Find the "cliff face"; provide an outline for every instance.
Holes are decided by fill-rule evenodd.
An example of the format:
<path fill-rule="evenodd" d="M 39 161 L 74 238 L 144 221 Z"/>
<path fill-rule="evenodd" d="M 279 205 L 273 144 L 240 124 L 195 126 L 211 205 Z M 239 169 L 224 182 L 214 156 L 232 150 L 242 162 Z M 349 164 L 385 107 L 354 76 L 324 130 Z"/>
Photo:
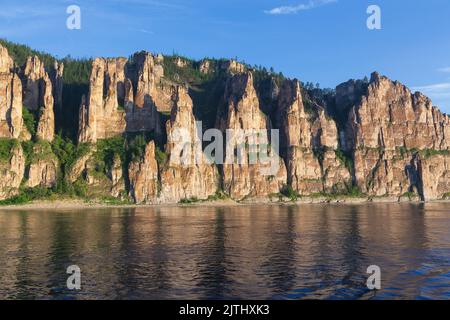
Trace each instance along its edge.
<path fill-rule="evenodd" d="M 88 98 L 83 98 L 80 109 L 79 142 L 90 142 L 94 143 L 99 139 L 108 138 L 125 133 L 140 132 L 152 132 L 158 137 L 162 134 L 161 126 L 160 111 L 170 111 L 173 105 L 171 98 L 174 89 L 162 81 L 164 71 L 161 58 L 146 52 L 135 53 L 130 62 L 126 58 L 108 59 L 97 58 L 93 61 L 90 81 Z"/>
<path fill-rule="evenodd" d="M 338 132 L 335 122 L 326 116 L 324 108 L 314 104 L 313 110 L 306 110 L 303 101 L 299 81 L 286 80 L 282 85 L 279 96 L 276 117 L 277 126 L 281 131 L 281 147 L 287 166 L 288 182 L 294 190 L 301 194 L 308 194 L 333 191 L 339 191 L 351 182 L 351 176 L 346 167 L 337 159 L 336 154 L 338 147 Z"/>
<path fill-rule="evenodd" d="M 49 76 L 45 69 L 44 65 L 36 55 L 28 58 L 23 71 L 23 103 L 28 109 L 39 113 L 37 132 L 37 138 L 48 141 L 53 141 L 55 128 L 54 117 L 54 106 L 53 87 Z"/>
<path fill-rule="evenodd" d="M 25 164 L 26 160 L 24 155 L 23 150 L 20 144 L 16 144 L 11 148 L 9 161 L 4 162 L 0 160 L 0 200 L 3 200 L 9 198 L 18 194 L 20 185 L 24 177 L 25 171 Z"/>
<path fill-rule="evenodd" d="M 252 73 L 248 72 L 236 75 L 229 79 L 225 92 L 223 106 L 217 121 L 217 127 L 225 134 L 231 129 L 234 134 L 226 136 L 228 140 L 225 150 L 225 162 L 222 167 L 223 190 L 233 198 L 238 200 L 248 197 L 262 197 L 279 192 L 282 187 L 286 182 L 286 168 L 283 161 L 275 154 L 270 154 L 273 158 L 275 170 L 270 170 L 270 163 L 266 164 L 259 161 L 251 163 L 262 144 L 270 144 L 268 132 L 271 128 L 270 122 L 260 109 L 259 100 L 254 85 Z"/>
<path fill-rule="evenodd" d="M 9 138 L 19 138 L 21 134 L 23 125 L 22 112 L 22 85 L 18 75 L 13 71 L 14 63 L 8 52 L 4 47 L 0 45 L 0 137 Z"/>
<path fill-rule="evenodd" d="M 363 191 L 376 196 L 400 196 L 405 193 L 412 192 L 418 192 L 422 188 L 421 184 L 429 178 L 418 173 L 416 153 L 411 151 L 435 150 L 444 153 L 449 150 L 448 136 L 450 127 L 449 117 L 441 113 L 437 108 L 433 107 L 431 101 L 426 97 L 419 93 L 412 94 L 409 89 L 399 83 L 374 73 L 368 86 L 367 94 L 361 97 L 361 101 L 350 110 L 346 131 L 346 145 L 354 153 L 355 173 L 356 183 Z M 430 198 L 425 193 L 424 199 Z"/>
<path fill-rule="evenodd" d="M 125 84 L 124 67 L 127 60 L 122 58 L 114 59 L 106 59 L 98 58 L 93 61 L 90 80 L 89 95 L 87 99 L 83 98 L 82 104 L 80 110 L 79 142 L 85 143 L 87 142 L 94 143 L 99 139 L 103 139 L 115 136 L 124 133 L 126 124 L 124 110 L 119 108 L 119 99 L 123 101 L 125 92 Z"/>
<path fill-rule="evenodd" d="M 53 153 L 50 144 L 44 141 L 42 141 L 34 145 L 32 152 L 31 159 L 31 163 L 28 169 L 28 177 L 27 186 L 31 188 L 38 187 L 50 188 L 56 185 L 58 171 L 59 169 L 59 165 L 57 157 Z"/>
<path fill-rule="evenodd" d="M 134 161 L 130 164 L 129 169 L 130 191 L 130 195 L 135 202 L 136 203 L 152 203 L 156 201 L 158 194 L 158 165 L 155 156 L 155 144 L 153 141 L 146 145 L 144 156 L 140 159 Z"/>
<path fill-rule="evenodd" d="M 0 46 L 0 195 L 1 200 L 18 194 L 25 188 L 53 188 L 63 179 L 85 197 L 130 199 L 137 203 L 174 203 L 185 200 L 216 198 L 221 193 L 237 200 L 266 197 L 285 191 L 303 196 L 329 195 L 402 198 L 409 197 L 431 200 L 450 197 L 450 117 L 439 111 L 425 95 L 412 92 L 402 84 L 375 73 L 370 80 L 351 80 L 338 86 L 334 92 L 301 86 L 299 80 L 290 80 L 271 72 L 257 70 L 233 60 L 226 61 L 207 59 L 197 62 L 178 57 L 165 57 L 144 52 L 135 53 L 131 58 L 98 58 L 93 61 L 86 95 L 80 97 L 78 147 L 55 136 L 54 109 L 63 107 L 64 64 L 57 60 L 48 71 L 38 56 L 30 56 L 18 66 L 4 47 Z M 214 151 L 202 139 L 207 128 L 213 128 Z M 279 140 L 273 135 L 272 129 L 279 130 Z M 216 157 L 223 146 L 223 158 Z M 23 105 L 29 112 L 22 113 Z M 214 164 L 213 158 L 222 161 Z M 10 150 L 6 158 L 4 150 Z"/>
<path fill-rule="evenodd" d="M 193 103 L 185 88 L 181 87 L 177 87 L 173 96 L 174 106 L 170 119 L 167 123 L 167 136 L 166 153 L 169 157 L 168 161 L 161 170 L 161 180 L 162 188 L 160 197 L 161 201 L 170 202 L 177 202 L 184 199 L 206 199 L 210 196 L 216 193 L 218 186 L 218 173 L 216 167 L 208 162 L 202 150 L 201 131 L 199 132 L 193 112 Z"/>

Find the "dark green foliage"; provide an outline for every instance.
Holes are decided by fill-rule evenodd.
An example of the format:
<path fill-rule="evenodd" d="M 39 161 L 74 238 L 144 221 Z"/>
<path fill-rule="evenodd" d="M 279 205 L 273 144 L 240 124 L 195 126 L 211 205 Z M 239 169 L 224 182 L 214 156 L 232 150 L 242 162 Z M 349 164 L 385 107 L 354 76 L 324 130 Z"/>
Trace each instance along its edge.
<path fill-rule="evenodd" d="M 30 166 L 28 165 L 31 163 L 31 159 L 33 152 L 34 141 L 22 141 L 21 143 L 26 161 L 26 166 Z"/>
<path fill-rule="evenodd" d="M 104 171 L 102 172 L 106 173 L 105 169 L 108 169 L 112 167 L 115 155 L 119 155 L 122 163 L 124 163 L 126 159 L 125 148 L 126 144 L 125 143 L 125 138 L 121 136 L 117 136 L 112 138 L 100 140 L 97 143 L 97 150 L 94 155 L 94 157 L 97 162 L 99 172 Z"/>
<path fill-rule="evenodd" d="M 145 149 L 148 142 L 144 134 L 140 134 L 133 137 L 129 138 L 127 145 L 127 154 L 130 158 L 128 162 L 129 162 L 141 159 L 144 155 L 145 153 Z"/>
<path fill-rule="evenodd" d="M 156 162 L 157 160 L 158 165 L 160 168 L 164 166 L 165 166 L 168 157 L 167 154 L 158 147 L 156 147 L 155 152 Z"/>
<path fill-rule="evenodd" d="M 353 159 L 352 155 L 346 152 L 345 152 L 341 149 L 336 149 L 335 152 L 336 156 L 341 163 L 345 165 L 345 166 L 351 174 L 352 173 L 354 172 L 354 166 Z"/>
<path fill-rule="evenodd" d="M 299 198 L 299 194 L 294 190 L 293 190 L 292 186 L 288 185 L 285 185 L 281 190 L 281 192 L 280 192 L 283 196 L 287 197 L 293 201 L 295 201 Z"/>
<path fill-rule="evenodd" d="M 450 151 L 448 150 L 438 150 L 430 149 L 426 149 L 421 151 L 420 152 L 421 154 L 424 158 L 428 158 L 437 155 L 450 155 Z"/>
<path fill-rule="evenodd" d="M 2 162 L 9 161 L 11 157 L 11 151 L 13 147 L 19 143 L 18 141 L 14 139 L 0 138 L 0 162 Z"/>
<path fill-rule="evenodd" d="M 191 204 L 200 202 L 199 198 L 193 197 L 188 199 L 183 199 L 178 202 L 181 204 Z"/>
<path fill-rule="evenodd" d="M 23 107 L 22 110 L 22 114 L 25 126 L 33 138 L 35 136 L 37 129 L 38 120 L 37 117 L 37 113 L 35 113 L 29 110 L 25 107 Z"/>
<path fill-rule="evenodd" d="M 209 79 L 210 75 L 201 73 L 199 70 L 199 63 L 192 60 L 188 58 L 177 55 L 173 55 L 171 56 L 166 56 L 163 62 L 164 72 L 164 76 L 171 81 L 184 85 L 185 84 L 198 85 Z M 178 67 L 176 63 L 177 58 L 186 61 L 186 66 L 182 67 Z"/>
<path fill-rule="evenodd" d="M 53 68 L 54 61 L 57 60 L 49 54 L 35 50 L 34 50 L 29 47 L 25 45 L 18 44 L 8 41 L 4 39 L 0 39 L 0 44 L 7 49 L 9 54 L 13 59 L 16 65 L 19 67 L 23 66 L 26 62 L 26 61 L 29 56 L 38 56 L 40 60 L 44 63 L 47 71 L 50 71 L 50 68 Z"/>
<path fill-rule="evenodd" d="M 24 194 L 20 194 L 18 195 L 5 200 L 1 200 L 0 202 L 0 206 L 19 205 L 28 203 L 31 200 Z"/>

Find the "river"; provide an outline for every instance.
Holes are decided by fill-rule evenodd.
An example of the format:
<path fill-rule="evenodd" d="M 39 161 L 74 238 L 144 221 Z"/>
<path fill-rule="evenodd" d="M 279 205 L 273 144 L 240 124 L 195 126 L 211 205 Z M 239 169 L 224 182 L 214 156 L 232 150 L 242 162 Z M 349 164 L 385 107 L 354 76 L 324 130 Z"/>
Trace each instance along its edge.
<path fill-rule="evenodd" d="M 349 205 L 343 204 L 284 206 L 279 205 L 156 207 L 62 210 L 0 210 L 0 299 L 450 299 L 450 203 L 431 203 L 427 204 L 367 204 Z M 381 289 L 376 291 L 369 290 L 366 285 L 368 266 L 379 266 L 381 273 Z M 73 291 L 67 288 L 67 267 L 77 265 L 81 272 L 81 289 Z"/>

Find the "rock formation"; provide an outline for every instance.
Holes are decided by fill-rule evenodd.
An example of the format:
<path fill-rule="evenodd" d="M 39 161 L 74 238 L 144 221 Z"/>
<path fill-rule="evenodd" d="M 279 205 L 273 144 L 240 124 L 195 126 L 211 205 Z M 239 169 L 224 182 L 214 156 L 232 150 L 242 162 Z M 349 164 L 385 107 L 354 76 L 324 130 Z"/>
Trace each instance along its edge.
<path fill-rule="evenodd" d="M 0 45 L 0 137 L 7 138 L 18 138 L 21 136 L 23 124 L 22 113 L 22 85 L 18 75 L 13 71 L 14 63 L 12 59 L 9 55 L 7 49 Z"/>
<path fill-rule="evenodd" d="M 307 110 L 304 105 L 299 81 L 286 80 L 283 84 L 279 94 L 278 106 L 276 112 L 276 122 L 281 131 L 281 149 L 287 165 L 288 183 L 294 190 L 303 195 L 322 192 L 339 191 L 351 183 L 351 176 L 346 167 L 337 159 L 336 154 L 338 147 L 338 132 L 335 122 L 326 116 L 324 109 L 319 106 L 315 105 L 313 110 Z"/>
<path fill-rule="evenodd" d="M 216 193 L 218 185 L 218 173 L 216 167 L 208 162 L 202 150 L 202 142 L 200 138 L 202 131 L 198 129 L 193 112 L 193 103 L 185 88 L 177 87 L 173 96 L 174 104 L 170 120 L 167 123 L 167 142 L 165 151 L 169 158 L 167 163 L 163 167 L 161 171 L 161 182 L 162 188 L 160 197 L 162 201 L 169 202 L 177 202 L 181 200 L 194 198 L 201 199 L 206 199 L 210 196 Z"/>
<path fill-rule="evenodd" d="M 171 89 L 162 87 L 161 78 L 164 72 L 161 65 L 156 62 L 154 56 L 147 52 L 141 52 L 134 55 L 128 76 L 131 80 L 127 82 L 126 91 L 126 98 L 127 112 L 126 116 L 128 132 L 136 132 L 140 131 L 153 132 L 158 137 L 161 133 L 161 124 L 158 110 L 163 111 L 171 108 Z"/>
<path fill-rule="evenodd" d="M 57 181 L 57 176 L 59 168 L 58 160 L 54 154 L 52 153 L 50 145 L 47 144 L 47 142 L 42 142 L 34 145 L 33 152 L 31 163 L 28 170 L 28 181 L 27 186 L 31 188 L 39 186 L 40 187 L 45 187 L 49 188 L 55 186 Z"/>
<path fill-rule="evenodd" d="M 419 161 L 418 166 L 421 182 L 421 190 L 423 194 L 423 200 L 443 199 L 443 197 L 450 198 L 450 154 L 437 154 L 437 155 L 426 157 L 422 157 Z"/>
<path fill-rule="evenodd" d="M 112 59 L 108 59 L 96 58 L 92 64 L 92 70 L 90 79 L 89 94 L 87 99 L 83 97 L 82 104 L 80 109 L 79 142 L 84 143 L 94 143 L 99 139 L 104 139 L 123 134 L 126 126 L 123 102 L 125 98 L 125 74 L 124 70 L 126 59 L 122 58 Z M 122 106 L 119 104 L 122 100 Z"/>
<path fill-rule="evenodd" d="M 54 102 L 59 108 L 62 108 L 63 83 L 64 68 L 64 64 L 57 61 L 55 61 L 53 71 L 52 69 L 51 79 L 53 88 L 53 92 Z"/>
<path fill-rule="evenodd" d="M 361 97 L 360 103 L 354 106 L 350 111 L 346 132 L 346 146 L 354 153 L 355 173 L 356 182 L 363 192 L 377 196 L 400 196 L 405 193 L 420 189 L 416 184 L 418 179 L 413 150 L 431 150 L 444 151 L 449 149 L 448 135 L 450 126 L 449 117 L 441 113 L 437 108 L 433 107 L 431 101 L 426 97 L 419 93 L 412 94 L 408 88 L 398 82 L 394 82 L 374 72 L 368 85 L 367 94 Z"/>
<path fill-rule="evenodd" d="M 155 202 L 158 196 L 159 189 L 158 170 L 158 165 L 155 156 L 155 144 L 153 141 L 147 144 L 143 157 L 132 162 L 129 167 L 128 171 L 130 184 L 130 197 L 137 203 L 151 203 Z"/>
<path fill-rule="evenodd" d="M 113 163 L 110 169 L 109 168 L 108 176 L 111 181 L 112 185 L 110 193 L 112 197 L 119 197 L 126 190 L 125 185 L 123 174 L 122 162 L 119 155 L 115 154 L 114 156 Z"/>
<path fill-rule="evenodd" d="M 235 60 L 229 60 L 222 62 L 221 65 L 220 64 L 221 69 L 225 70 L 229 73 L 233 75 L 243 73 L 247 70 L 246 69 L 244 65 L 240 63 Z"/>
<path fill-rule="evenodd" d="M 301 86 L 299 80 L 289 80 L 270 72 L 254 71 L 234 60 L 227 61 L 208 59 L 196 62 L 182 58 L 174 59 L 139 51 L 130 58 L 98 58 L 93 60 L 87 95 L 80 97 L 78 150 L 59 139 L 54 144 L 55 127 L 54 106 L 62 107 L 64 72 L 64 65 L 57 60 L 49 73 L 38 56 L 28 57 L 22 67 L 17 65 L 4 47 L 0 46 L 0 140 L 2 151 L 0 162 L 0 199 L 6 199 L 18 194 L 20 186 L 49 188 L 56 186 L 60 178 L 88 197 L 132 199 L 137 203 L 174 203 L 184 200 L 207 199 L 221 191 L 235 200 L 265 197 L 278 193 L 288 186 L 301 195 L 326 194 L 432 200 L 450 197 L 450 117 L 438 110 L 427 97 L 377 73 L 373 73 L 370 80 L 350 80 L 336 87 L 336 91 Z M 203 148 L 203 130 L 211 128 L 222 133 L 223 142 L 216 140 L 216 147 L 223 143 L 223 159 Z M 149 141 L 142 156 L 133 160 L 129 158 L 144 142 Z M 37 128 L 31 128 L 30 116 L 21 114 L 24 106 L 37 118 Z M 279 129 L 279 142 L 270 129 Z M 61 151 L 62 146 L 67 147 L 68 155 Z M 197 123 L 197 119 L 204 120 L 203 126 Z M 35 130 L 37 135 L 30 141 L 31 135 Z M 165 145 L 163 153 L 157 146 Z M 76 153 L 79 159 L 70 159 Z M 213 162 L 211 158 L 226 162 Z M 280 150 L 275 152 L 278 141 Z"/>
<path fill-rule="evenodd" d="M 225 156 L 226 160 L 222 167 L 223 190 L 235 199 L 242 199 L 246 197 L 263 197 L 274 193 L 278 193 L 286 182 L 286 169 L 282 160 L 276 154 L 270 154 L 274 162 L 274 168 L 271 173 L 267 173 L 270 165 L 254 158 L 257 151 L 265 143 L 270 143 L 267 131 L 271 129 L 270 120 L 260 111 L 259 100 L 253 82 L 253 76 L 250 71 L 233 77 L 228 81 L 224 97 L 223 109 L 219 111 L 217 127 L 225 134 L 230 128 L 234 134 L 233 136 L 228 135 Z M 248 133 L 253 140 L 249 140 Z"/>
<path fill-rule="evenodd" d="M 0 201 L 14 196 L 19 193 L 19 188 L 24 177 L 25 169 L 25 164 L 26 160 L 21 145 L 18 143 L 11 148 L 9 161 L 4 162 L 0 160 Z"/>
<path fill-rule="evenodd" d="M 55 130 L 54 107 L 53 87 L 49 76 L 45 69 L 44 65 L 36 55 L 28 58 L 24 67 L 23 74 L 23 103 L 29 110 L 40 113 L 37 131 L 36 133 L 38 138 L 47 141 L 53 141 Z"/>

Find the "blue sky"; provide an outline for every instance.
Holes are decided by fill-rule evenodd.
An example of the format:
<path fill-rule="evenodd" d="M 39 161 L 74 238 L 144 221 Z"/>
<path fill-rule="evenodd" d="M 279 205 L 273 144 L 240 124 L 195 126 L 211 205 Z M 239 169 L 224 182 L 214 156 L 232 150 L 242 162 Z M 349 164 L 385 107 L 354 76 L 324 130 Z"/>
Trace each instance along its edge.
<path fill-rule="evenodd" d="M 351 78 L 361 78 L 376 70 L 413 88 L 425 92 L 444 112 L 450 112 L 450 1 L 446 0 L 257 0 L 39 0 L 0 0 L 0 36 L 63 57 L 69 54 L 75 57 L 116 56 L 127 56 L 136 51 L 145 50 L 170 54 L 174 52 L 198 59 L 205 57 L 218 57 L 237 58 L 249 63 L 272 67 L 288 76 L 298 78 L 303 81 L 319 82 L 322 87 L 332 87 Z M 366 27 L 367 7 L 373 3 L 381 7 L 382 30 L 370 30 Z M 67 30 L 66 25 L 66 8 L 73 4 L 81 7 L 81 30 Z"/>

